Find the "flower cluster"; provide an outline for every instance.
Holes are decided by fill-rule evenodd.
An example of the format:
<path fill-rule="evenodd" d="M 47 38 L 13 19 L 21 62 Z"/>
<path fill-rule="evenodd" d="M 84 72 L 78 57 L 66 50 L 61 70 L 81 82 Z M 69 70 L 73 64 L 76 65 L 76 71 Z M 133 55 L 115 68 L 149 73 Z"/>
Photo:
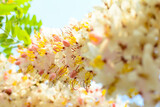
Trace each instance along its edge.
<path fill-rule="evenodd" d="M 70 86 L 62 83 L 63 82 L 58 81 L 57 84 L 49 84 L 49 82 L 47 82 L 43 83 L 40 79 L 35 79 L 34 77 L 29 75 L 25 75 L 21 73 L 13 72 L 12 69 L 8 70 L 6 65 L 10 65 L 8 61 L 5 59 L 7 61 L 2 61 L 0 62 L 0 66 L 4 68 L 1 74 L 0 75 L 0 102 L 1 102 L 0 106 L 3 107 L 14 107 L 12 106 L 21 107 L 49 107 L 99 107 L 110 107 L 110 106 L 114 107 L 117 105 L 120 107 L 127 107 L 127 104 L 118 102 L 115 100 L 106 100 L 105 97 L 106 90 L 101 89 L 101 87 L 93 82 L 91 86 L 88 89 L 88 93 L 85 88 L 81 87 L 77 88 L 76 91 L 72 90 Z"/>
<path fill-rule="evenodd" d="M 125 94 L 132 98 L 134 96 L 139 94 L 143 97 L 145 106 L 148 107 L 152 107 L 157 104 L 160 100 L 160 70 L 159 66 L 160 62 L 160 36 L 159 38 L 160 32 L 160 25 L 158 24 L 160 20 L 160 14 L 158 14 L 160 11 L 160 4 L 159 0 L 151 0 L 153 1 L 147 0 L 104 0 L 104 6 L 96 7 L 95 11 L 91 14 L 90 14 L 88 19 L 91 24 L 92 28 L 92 32 L 89 33 L 89 37 L 91 45 L 87 46 L 92 49 L 88 51 L 87 55 L 90 60 L 90 65 L 97 76 L 93 79 L 97 82 L 101 82 L 107 90 L 107 95 L 114 96 L 118 94 Z"/>
<path fill-rule="evenodd" d="M 107 90 L 107 96 L 115 96 L 118 94 L 126 94 L 131 98 L 136 95 L 140 94 L 144 99 L 144 103 L 150 107 L 156 104 L 160 101 L 160 86 L 159 81 L 160 73 L 159 75 L 160 53 L 159 36 L 160 34 L 160 27 L 159 23 L 160 19 L 160 4 L 159 0 L 112 0 L 103 0 L 104 4 L 103 6 L 95 7 L 95 11 L 89 13 L 87 17 L 80 22 L 72 23 L 68 26 L 57 30 L 53 33 L 46 33 L 42 31 L 41 33 L 36 33 L 32 40 L 32 44 L 27 49 L 23 49 L 19 48 L 18 52 L 21 54 L 14 64 L 19 65 L 20 69 L 19 71 L 25 74 L 29 73 L 31 75 L 42 80 L 42 81 L 49 80 L 53 84 L 57 83 L 57 81 L 61 81 L 63 83 L 70 84 L 72 90 L 82 86 L 88 91 L 91 82 L 93 78 L 97 82 L 101 82 Z"/>

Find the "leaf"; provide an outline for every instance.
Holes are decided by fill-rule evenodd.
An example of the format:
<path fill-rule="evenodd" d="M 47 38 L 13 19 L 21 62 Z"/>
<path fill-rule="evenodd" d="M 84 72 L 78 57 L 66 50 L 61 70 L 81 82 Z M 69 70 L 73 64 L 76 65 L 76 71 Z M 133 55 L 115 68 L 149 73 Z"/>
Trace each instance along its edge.
<path fill-rule="evenodd" d="M 10 47 L 6 48 L 2 51 L 8 55 L 11 54 L 12 48 L 13 47 Z"/>
<path fill-rule="evenodd" d="M 25 25 L 29 24 L 30 19 L 30 15 L 28 14 L 29 15 L 24 14 L 24 15 L 20 20 L 20 25 L 24 25 L 23 24 Z"/>
<path fill-rule="evenodd" d="M 30 23 L 30 25 L 35 26 L 37 21 L 36 18 L 36 16 L 34 14 Z"/>
<path fill-rule="evenodd" d="M 2 20 L 5 18 L 2 16 L 0 16 L 0 29 L 3 25 Z"/>
<path fill-rule="evenodd" d="M 28 14 L 27 13 L 31 5 L 28 3 L 26 4 L 28 5 L 23 5 L 22 9 L 23 9 L 24 14 Z"/>
<path fill-rule="evenodd" d="M 18 6 L 19 5 L 23 4 L 30 1 L 32 0 L 15 0 L 15 2 Z"/>
<path fill-rule="evenodd" d="M 2 42 L 1 45 L 1 47 L 6 48 L 7 48 L 11 45 L 10 44 L 6 42 Z"/>
<path fill-rule="evenodd" d="M 15 10 L 17 18 L 20 19 L 18 18 L 22 18 L 23 14 L 23 9 L 18 7 L 15 9 Z"/>
<path fill-rule="evenodd" d="M 11 44 L 15 43 L 13 39 L 7 39 L 5 42 L 9 44 Z"/>
<path fill-rule="evenodd" d="M 30 37 L 27 32 L 28 31 L 22 30 L 17 24 L 15 27 L 15 32 L 17 36 L 18 39 L 24 41 L 25 44 L 29 45 L 31 42 Z"/>
<path fill-rule="evenodd" d="M 13 39 L 5 39 L 1 44 L 1 45 L 3 48 L 7 48 L 11 45 L 15 43 Z"/>
<path fill-rule="evenodd" d="M 4 42 L 7 38 L 8 34 L 7 36 L 5 33 L 1 33 L 3 34 L 0 34 L 0 43 Z"/>
<path fill-rule="evenodd" d="M 25 30 L 26 30 L 28 34 L 31 34 L 32 30 L 30 26 L 29 27 L 25 26 Z"/>
<path fill-rule="evenodd" d="M 10 13 L 10 12 L 14 11 L 14 8 L 18 5 L 14 4 L 0 4 L 0 15 L 9 15 Z"/>
<path fill-rule="evenodd" d="M 7 38 L 7 35 L 5 33 L 1 33 L 0 35 L 0 39 L 5 38 Z"/>
<path fill-rule="evenodd" d="M 9 35 L 10 30 L 11 32 L 11 25 L 12 27 L 11 23 L 12 25 L 11 21 L 7 21 L 6 23 L 5 30 Z"/>
<path fill-rule="evenodd" d="M 38 27 L 42 26 L 42 22 L 41 19 L 38 23 Z"/>

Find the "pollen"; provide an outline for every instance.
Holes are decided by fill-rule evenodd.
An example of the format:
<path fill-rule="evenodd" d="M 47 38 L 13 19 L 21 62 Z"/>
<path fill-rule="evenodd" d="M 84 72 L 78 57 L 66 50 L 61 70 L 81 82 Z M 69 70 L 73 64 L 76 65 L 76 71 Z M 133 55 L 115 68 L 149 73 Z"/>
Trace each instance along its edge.
<path fill-rule="evenodd" d="M 45 46 L 45 42 L 44 41 L 40 41 L 38 45 L 39 48 L 43 48 Z"/>
<path fill-rule="evenodd" d="M 28 49 L 27 54 L 28 58 L 29 56 L 29 60 L 34 61 L 35 56 L 33 51 L 29 51 Z"/>
<path fill-rule="evenodd" d="M 16 58 L 15 58 L 11 55 L 10 54 L 8 61 L 9 59 L 9 62 L 13 64 L 16 60 Z"/>
<path fill-rule="evenodd" d="M 88 85 L 90 84 L 92 79 L 93 79 L 93 73 L 91 72 L 86 72 L 85 75 L 85 84 Z"/>
<path fill-rule="evenodd" d="M 88 29 L 89 27 L 89 23 L 87 22 L 83 22 L 85 23 L 82 23 L 80 27 L 81 29 L 84 28 Z"/>
<path fill-rule="evenodd" d="M 23 76 L 22 79 L 24 81 L 25 81 L 29 78 L 27 76 Z"/>
<path fill-rule="evenodd" d="M 70 84 L 72 88 L 73 90 L 74 88 L 78 83 L 79 82 L 75 79 L 74 79 L 70 81 Z"/>
<path fill-rule="evenodd" d="M 111 86 L 110 88 L 109 86 L 107 93 L 108 91 L 108 95 L 112 95 L 112 93 L 116 90 L 115 86 Z"/>
<path fill-rule="evenodd" d="M 103 91 L 102 89 L 102 96 L 105 96 L 106 92 L 105 88 Z"/>
<path fill-rule="evenodd" d="M 38 51 L 39 55 L 44 56 L 46 52 L 46 50 L 42 48 L 38 49 Z"/>
<path fill-rule="evenodd" d="M 34 70 L 34 69 L 33 65 L 29 65 L 27 69 L 26 73 L 31 72 L 31 74 Z"/>
<path fill-rule="evenodd" d="M 40 33 L 39 32 L 35 34 L 35 38 L 38 40 L 41 39 Z"/>
<path fill-rule="evenodd" d="M 82 93 L 84 93 L 86 96 L 88 94 L 86 90 L 83 90 Z"/>
<path fill-rule="evenodd" d="M 76 56 L 75 61 L 74 65 L 75 63 L 75 65 L 80 64 L 82 64 L 83 63 L 82 58 L 81 56 Z"/>
<path fill-rule="evenodd" d="M 14 86 L 18 85 L 17 84 L 17 81 L 15 81 L 11 84 Z"/>
<path fill-rule="evenodd" d="M 102 59 L 102 56 L 98 55 L 94 60 L 94 61 L 90 63 L 93 67 L 97 68 L 102 69 L 105 63 L 104 62 Z"/>
<path fill-rule="evenodd" d="M 64 105 L 68 104 L 67 103 L 67 99 L 65 98 L 62 103 Z"/>
<path fill-rule="evenodd" d="M 75 42 L 76 44 L 76 38 L 74 36 L 70 36 L 68 39 L 69 42 L 72 46 Z"/>
<path fill-rule="evenodd" d="M 111 37 L 110 30 L 111 30 L 109 26 L 107 25 L 105 25 L 105 32 L 104 33 L 107 38 L 110 38 Z"/>
<path fill-rule="evenodd" d="M 73 28 L 75 31 L 79 31 L 81 29 L 79 27 L 75 26 L 73 26 Z"/>
<path fill-rule="evenodd" d="M 110 104 L 113 104 L 115 102 L 111 100 L 107 102 Z"/>
<path fill-rule="evenodd" d="M 90 33 L 89 34 L 89 38 L 92 43 L 96 45 L 100 44 L 102 40 L 102 37 L 99 36 L 92 32 Z"/>
<path fill-rule="evenodd" d="M 124 64 L 124 65 L 121 71 L 123 74 L 133 71 L 133 68 L 128 64 Z"/>
<path fill-rule="evenodd" d="M 58 73 L 58 76 L 62 76 L 61 77 L 67 73 L 67 67 L 65 66 L 63 67 L 61 67 Z"/>
<path fill-rule="evenodd" d="M 12 72 L 11 68 L 8 72 L 10 75 Z"/>

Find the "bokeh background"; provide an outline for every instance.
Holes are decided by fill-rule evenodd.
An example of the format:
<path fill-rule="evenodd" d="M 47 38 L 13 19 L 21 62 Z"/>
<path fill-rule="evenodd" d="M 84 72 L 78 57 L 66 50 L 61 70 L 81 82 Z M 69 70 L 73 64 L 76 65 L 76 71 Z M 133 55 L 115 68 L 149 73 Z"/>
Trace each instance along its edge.
<path fill-rule="evenodd" d="M 39 20 L 41 19 L 43 23 L 42 27 L 43 26 L 51 28 L 60 28 L 68 24 L 68 23 L 71 18 L 76 18 L 74 19 L 80 20 L 85 17 L 85 15 L 93 10 L 93 6 L 100 5 L 102 4 L 101 0 L 33 0 L 31 3 L 31 8 L 30 6 L 29 12 L 31 16 L 35 14 Z"/>

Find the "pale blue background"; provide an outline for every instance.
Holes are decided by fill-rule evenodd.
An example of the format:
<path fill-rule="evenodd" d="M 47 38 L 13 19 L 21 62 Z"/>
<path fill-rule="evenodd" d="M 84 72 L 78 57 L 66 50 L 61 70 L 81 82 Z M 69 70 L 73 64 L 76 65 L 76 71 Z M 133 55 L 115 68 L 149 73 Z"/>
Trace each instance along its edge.
<path fill-rule="evenodd" d="M 31 9 L 30 7 L 29 12 L 32 16 L 34 13 L 37 17 L 37 18 L 42 20 L 43 24 L 44 27 L 57 28 L 63 27 L 63 26 L 67 25 L 70 19 L 70 18 L 74 18 L 78 20 L 79 20 L 85 17 L 85 15 L 93 10 L 92 6 L 100 5 L 102 4 L 101 0 L 33 0 L 31 4 Z"/>

